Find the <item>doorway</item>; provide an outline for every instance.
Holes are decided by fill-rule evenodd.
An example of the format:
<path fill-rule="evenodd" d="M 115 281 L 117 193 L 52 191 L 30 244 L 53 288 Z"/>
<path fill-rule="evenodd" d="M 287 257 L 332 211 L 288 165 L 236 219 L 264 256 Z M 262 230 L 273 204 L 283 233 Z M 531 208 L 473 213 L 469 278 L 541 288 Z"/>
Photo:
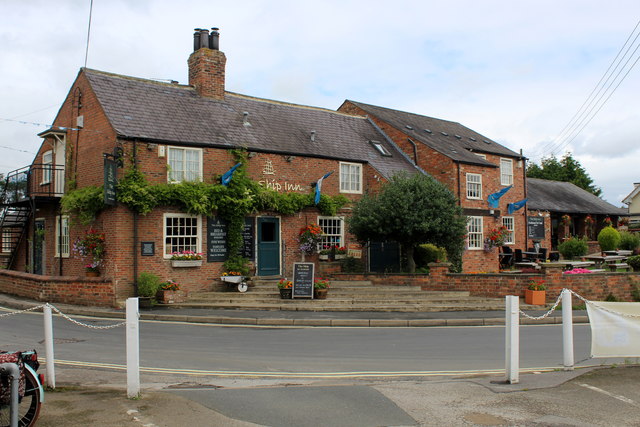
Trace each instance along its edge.
<path fill-rule="evenodd" d="M 258 217 L 257 222 L 257 276 L 274 276 L 280 274 L 280 222 L 279 218 L 273 217 Z"/>
<path fill-rule="evenodd" d="M 44 270 L 44 257 L 45 219 L 36 219 L 34 223 L 35 229 L 33 244 L 33 273 L 35 274 L 42 275 Z"/>

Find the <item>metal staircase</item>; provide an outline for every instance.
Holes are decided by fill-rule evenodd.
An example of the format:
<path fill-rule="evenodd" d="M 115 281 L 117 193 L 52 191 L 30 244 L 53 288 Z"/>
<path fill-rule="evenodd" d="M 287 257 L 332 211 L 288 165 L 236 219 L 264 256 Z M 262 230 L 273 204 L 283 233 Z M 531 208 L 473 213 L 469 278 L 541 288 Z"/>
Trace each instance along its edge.
<path fill-rule="evenodd" d="M 62 195 L 61 185 L 64 181 L 64 169 L 48 165 L 34 164 L 8 173 L 3 185 L 0 202 L 0 266 L 9 269 L 16 258 L 18 249 L 27 232 L 30 220 L 35 210 L 36 199 L 49 200 L 58 200 Z"/>

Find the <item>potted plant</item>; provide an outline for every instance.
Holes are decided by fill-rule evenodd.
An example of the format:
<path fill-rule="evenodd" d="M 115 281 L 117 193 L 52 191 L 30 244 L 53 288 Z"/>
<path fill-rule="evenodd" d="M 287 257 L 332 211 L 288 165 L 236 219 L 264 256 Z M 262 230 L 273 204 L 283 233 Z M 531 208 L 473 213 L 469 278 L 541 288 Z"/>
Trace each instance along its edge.
<path fill-rule="evenodd" d="M 105 247 L 105 234 L 90 228 L 84 235 L 82 238 L 78 238 L 74 243 L 72 250 L 74 257 L 84 260 L 85 274 L 90 277 L 96 277 L 100 275 L 100 269 L 103 265 L 106 252 Z"/>
<path fill-rule="evenodd" d="M 336 244 L 335 251 L 335 259 L 342 259 L 346 258 L 347 252 L 347 251 L 346 247 L 338 247 Z"/>
<path fill-rule="evenodd" d="M 291 299 L 292 297 L 292 292 L 293 282 L 284 278 L 282 278 L 278 283 L 278 287 L 280 294 L 281 299 Z"/>
<path fill-rule="evenodd" d="M 329 280 L 321 278 L 316 278 L 314 281 L 314 299 L 326 299 L 328 291 L 330 284 Z"/>
<path fill-rule="evenodd" d="M 545 305 L 546 301 L 546 288 L 544 280 L 536 279 L 532 279 L 529 283 L 528 287 L 525 291 L 525 303 L 532 305 Z"/>
<path fill-rule="evenodd" d="M 632 267 L 634 272 L 640 272 L 640 255 L 635 255 L 627 258 L 626 263 L 630 266 Z"/>
<path fill-rule="evenodd" d="M 180 289 L 180 285 L 172 279 L 167 280 L 167 281 L 160 284 L 159 289 L 156 294 L 156 300 L 160 303 L 164 304 L 168 304 L 184 302 L 186 298 L 185 292 Z"/>
<path fill-rule="evenodd" d="M 171 261 L 172 267 L 196 267 L 202 265 L 203 254 L 188 250 L 184 251 L 173 252 L 170 259 Z"/>
<path fill-rule="evenodd" d="M 319 251 L 319 259 L 322 261 L 328 261 L 331 253 L 331 248 L 327 245 L 325 245 L 323 249 Z"/>
<path fill-rule="evenodd" d="M 161 281 L 157 275 L 149 272 L 141 272 L 137 281 L 137 289 L 139 301 L 139 308 L 150 308 L 155 303 L 155 299 L 157 292 L 160 287 Z"/>

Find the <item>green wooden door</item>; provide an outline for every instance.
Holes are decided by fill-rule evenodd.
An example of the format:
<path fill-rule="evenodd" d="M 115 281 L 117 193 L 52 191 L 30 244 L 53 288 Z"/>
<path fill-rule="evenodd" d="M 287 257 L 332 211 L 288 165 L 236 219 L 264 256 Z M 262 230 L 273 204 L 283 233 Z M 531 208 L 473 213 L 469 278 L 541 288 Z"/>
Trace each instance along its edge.
<path fill-rule="evenodd" d="M 257 230 L 257 272 L 258 276 L 272 276 L 280 274 L 280 223 L 279 218 L 271 217 L 259 217 L 257 220 L 258 229 Z"/>

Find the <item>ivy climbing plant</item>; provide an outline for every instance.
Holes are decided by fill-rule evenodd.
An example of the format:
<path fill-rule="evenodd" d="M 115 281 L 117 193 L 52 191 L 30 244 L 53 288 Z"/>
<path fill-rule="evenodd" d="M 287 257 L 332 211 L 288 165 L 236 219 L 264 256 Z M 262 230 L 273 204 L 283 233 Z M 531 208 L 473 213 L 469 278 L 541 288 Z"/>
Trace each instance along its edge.
<path fill-rule="evenodd" d="M 117 200 L 138 214 L 145 215 L 160 206 L 176 206 L 186 213 L 208 216 L 215 212 L 226 221 L 228 227 L 227 234 L 229 254 L 237 254 L 243 244 L 242 235 L 245 217 L 251 213 L 269 211 L 286 215 L 290 215 L 315 206 L 313 193 L 280 193 L 263 187 L 248 177 L 246 166 L 248 162 L 246 151 L 238 149 L 231 152 L 236 162 L 241 164 L 236 170 L 228 186 L 220 185 L 220 175 L 212 176 L 214 183 L 192 182 L 150 184 L 139 169 L 134 167 L 129 169 L 117 185 Z M 91 222 L 104 207 L 102 187 L 88 186 L 78 189 L 70 190 L 62 199 L 63 212 L 76 214 L 84 224 Z M 332 196 L 323 194 L 317 207 L 322 215 L 335 216 L 338 210 L 350 201 L 342 195 Z M 229 261 L 233 265 L 242 264 L 242 260 L 232 255 Z"/>

